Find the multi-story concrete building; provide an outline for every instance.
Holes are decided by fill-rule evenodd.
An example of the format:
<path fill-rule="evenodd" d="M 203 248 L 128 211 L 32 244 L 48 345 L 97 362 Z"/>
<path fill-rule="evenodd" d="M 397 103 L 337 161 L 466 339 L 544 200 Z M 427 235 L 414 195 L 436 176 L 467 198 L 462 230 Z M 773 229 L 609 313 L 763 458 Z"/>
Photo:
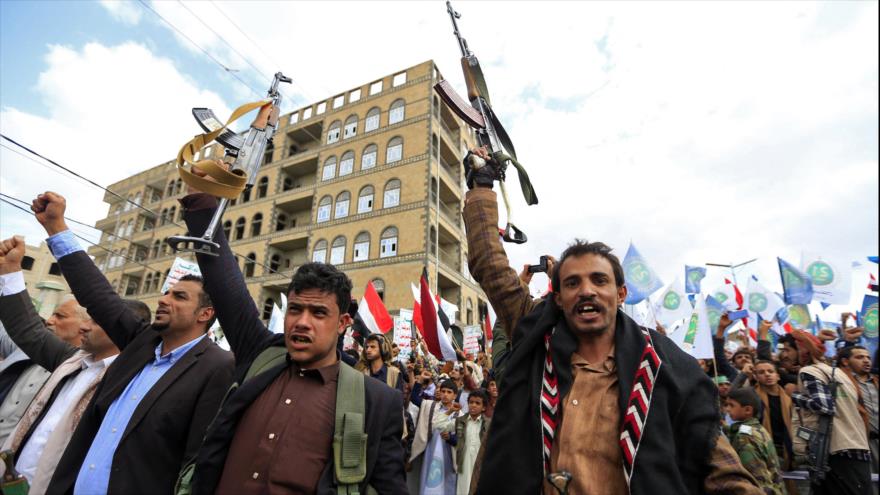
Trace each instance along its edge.
<path fill-rule="evenodd" d="M 22 269 L 27 289 L 38 313 L 47 320 L 63 296 L 71 291 L 62 275 L 59 267 L 45 242 L 41 242 L 39 246 L 26 245 L 25 255 L 22 260 Z"/>
<path fill-rule="evenodd" d="M 223 226 L 246 277 L 251 294 L 267 319 L 296 268 L 309 259 L 334 263 L 352 278 L 355 297 L 360 298 L 368 281 L 373 282 L 391 313 L 414 305 L 410 283 L 417 283 L 425 266 L 432 284 L 442 297 L 460 307 L 458 319 L 464 324 L 478 324 L 480 306 L 487 300 L 468 272 L 465 237 L 460 213 L 464 188 L 460 158 L 474 141 L 473 134 L 434 93 L 431 87 L 442 77 L 432 61 L 427 61 L 283 115 L 254 187 L 237 198 L 225 214 Z M 171 161 L 111 185 L 109 189 L 143 207 L 137 207 L 109 193 L 104 198 L 110 205 L 110 214 L 95 225 L 104 232 L 99 246 L 89 250 L 121 295 L 141 299 L 154 308 L 167 272 L 176 256 L 163 241 L 170 236 L 183 233 L 179 199 L 186 191 Z M 220 150 L 215 148 L 203 154 L 218 157 Z"/>

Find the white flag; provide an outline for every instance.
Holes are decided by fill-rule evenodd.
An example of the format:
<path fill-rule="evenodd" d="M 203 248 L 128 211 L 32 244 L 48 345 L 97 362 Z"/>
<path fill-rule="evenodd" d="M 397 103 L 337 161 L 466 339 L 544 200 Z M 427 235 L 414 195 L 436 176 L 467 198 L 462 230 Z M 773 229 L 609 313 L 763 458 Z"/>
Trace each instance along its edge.
<path fill-rule="evenodd" d="M 813 301 L 823 302 L 827 304 L 848 304 L 850 300 L 852 267 L 850 263 L 846 263 L 813 253 L 803 252 L 801 262 L 801 270 L 811 277 L 813 289 Z"/>
<path fill-rule="evenodd" d="M 712 335 L 707 312 L 705 298 L 703 295 L 699 295 L 687 325 L 676 331 L 672 340 L 677 344 L 686 352 L 695 358 L 700 359 L 710 359 L 714 357 L 712 339 Z"/>
<path fill-rule="evenodd" d="M 684 285 L 677 276 L 674 281 L 661 292 L 657 305 L 655 315 L 657 320 L 663 325 L 668 328 L 676 321 L 681 319 L 688 318 L 694 311 L 686 294 Z"/>
<path fill-rule="evenodd" d="M 784 302 L 780 296 L 768 289 L 759 282 L 753 278 L 749 279 L 747 305 L 748 309 L 751 314 L 759 314 L 762 319 L 766 321 L 772 321 L 779 310 L 785 306 Z M 750 323 L 754 323 L 755 329 L 757 326 L 757 322 L 752 322 L 750 317 Z"/>

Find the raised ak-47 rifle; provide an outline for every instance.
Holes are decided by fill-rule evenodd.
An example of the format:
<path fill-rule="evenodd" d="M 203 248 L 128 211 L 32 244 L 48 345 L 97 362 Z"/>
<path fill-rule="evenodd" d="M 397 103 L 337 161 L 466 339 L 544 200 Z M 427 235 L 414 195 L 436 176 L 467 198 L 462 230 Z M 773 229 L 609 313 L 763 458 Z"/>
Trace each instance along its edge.
<path fill-rule="evenodd" d="M 219 121 L 211 109 L 205 108 L 193 108 L 192 112 L 198 123 L 206 133 L 197 136 L 182 147 L 177 158 L 178 170 L 183 181 L 193 187 L 222 198 L 204 234 L 200 237 L 186 235 L 169 237 L 166 241 L 175 252 L 194 252 L 217 256 L 219 245 L 212 239 L 230 199 L 234 199 L 244 190 L 252 187 L 262 162 L 266 146 L 276 131 L 282 97 L 278 90 L 279 82 L 290 83 L 291 79 L 278 72 L 274 77 L 266 99 L 243 105 L 236 109 L 225 125 Z M 224 146 L 226 160 L 231 170 L 227 171 L 210 160 L 195 161 L 194 156 L 201 148 L 215 140 Z M 272 108 L 263 108 L 257 120 L 242 137 L 226 127 L 232 122 L 253 110 L 268 106 Z M 184 168 L 185 162 L 198 167 L 216 180 L 212 181 L 196 175 Z"/>
<path fill-rule="evenodd" d="M 537 204 L 538 200 L 525 169 L 516 159 L 516 152 L 509 136 L 491 108 L 487 85 L 477 58 L 469 49 L 466 41 L 459 32 L 457 20 L 462 16 L 452 8 L 449 0 L 446 4 L 462 54 L 461 63 L 467 88 L 469 103 L 456 93 L 448 81 L 442 80 L 435 85 L 434 89 L 447 105 L 463 120 L 470 126 L 475 129 L 479 145 L 487 148 L 492 158 L 501 168 L 502 176 L 499 182 L 507 213 L 508 222 L 503 234 L 503 239 L 508 242 L 523 243 L 527 241 L 527 236 L 512 223 L 510 206 L 506 192 L 503 173 L 508 163 L 517 169 L 520 185 L 527 204 L 532 205 Z M 470 158 L 475 169 L 484 165 L 483 160 L 471 153 Z"/>

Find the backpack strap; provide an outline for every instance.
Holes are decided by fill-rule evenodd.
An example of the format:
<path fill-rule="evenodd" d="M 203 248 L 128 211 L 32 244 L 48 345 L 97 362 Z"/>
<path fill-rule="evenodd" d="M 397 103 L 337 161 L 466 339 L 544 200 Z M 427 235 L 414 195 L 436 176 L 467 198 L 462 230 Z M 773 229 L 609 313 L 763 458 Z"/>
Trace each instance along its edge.
<path fill-rule="evenodd" d="M 285 346 L 270 346 L 262 351 L 254 360 L 248 369 L 242 383 L 246 382 L 252 378 L 282 363 L 286 360 L 287 350 Z"/>
<path fill-rule="evenodd" d="M 398 378 L 400 375 L 400 370 L 396 366 L 392 365 L 386 365 L 386 384 L 392 388 L 396 388 Z"/>
<path fill-rule="evenodd" d="M 365 420 L 365 392 L 364 375 L 355 370 L 344 362 L 340 362 L 339 376 L 337 386 L 334 436 L 333 441 L 334 471 L 338 495 L 359 495 L 359 484 L 366 478 L 366 469 L 367 435 L 364 430 Z"/>

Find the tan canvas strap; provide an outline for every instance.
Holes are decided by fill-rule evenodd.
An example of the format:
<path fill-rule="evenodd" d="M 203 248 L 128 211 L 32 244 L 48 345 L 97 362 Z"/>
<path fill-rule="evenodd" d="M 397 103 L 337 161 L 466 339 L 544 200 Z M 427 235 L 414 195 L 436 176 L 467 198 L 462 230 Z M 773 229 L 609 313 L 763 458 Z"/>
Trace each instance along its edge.
<path fill-rule="evenodd" d="M 221 198 L 234 199 L 244 190 L 247 178 L 242 171 L 229 171 L 217 165 L 215 161 L 207 159 L 195 161 L 195 154 L 213 141 L 218 136 L 232 123 L 244 115 L 252 111 L 271 103 L 272 99 L 265 99 L 238 106 L 223 126 L 213 131 L 197 135 L 183 146 L 178 153 L 176 164 L 181 179 L 188 185 L 194 188 Z M 197 167 L 215 180 L 211 180 L 195 175 L 190 171 L 193 166 Z M 190 164 L 190 170 L 186 169 L 185 164 Z"/>

